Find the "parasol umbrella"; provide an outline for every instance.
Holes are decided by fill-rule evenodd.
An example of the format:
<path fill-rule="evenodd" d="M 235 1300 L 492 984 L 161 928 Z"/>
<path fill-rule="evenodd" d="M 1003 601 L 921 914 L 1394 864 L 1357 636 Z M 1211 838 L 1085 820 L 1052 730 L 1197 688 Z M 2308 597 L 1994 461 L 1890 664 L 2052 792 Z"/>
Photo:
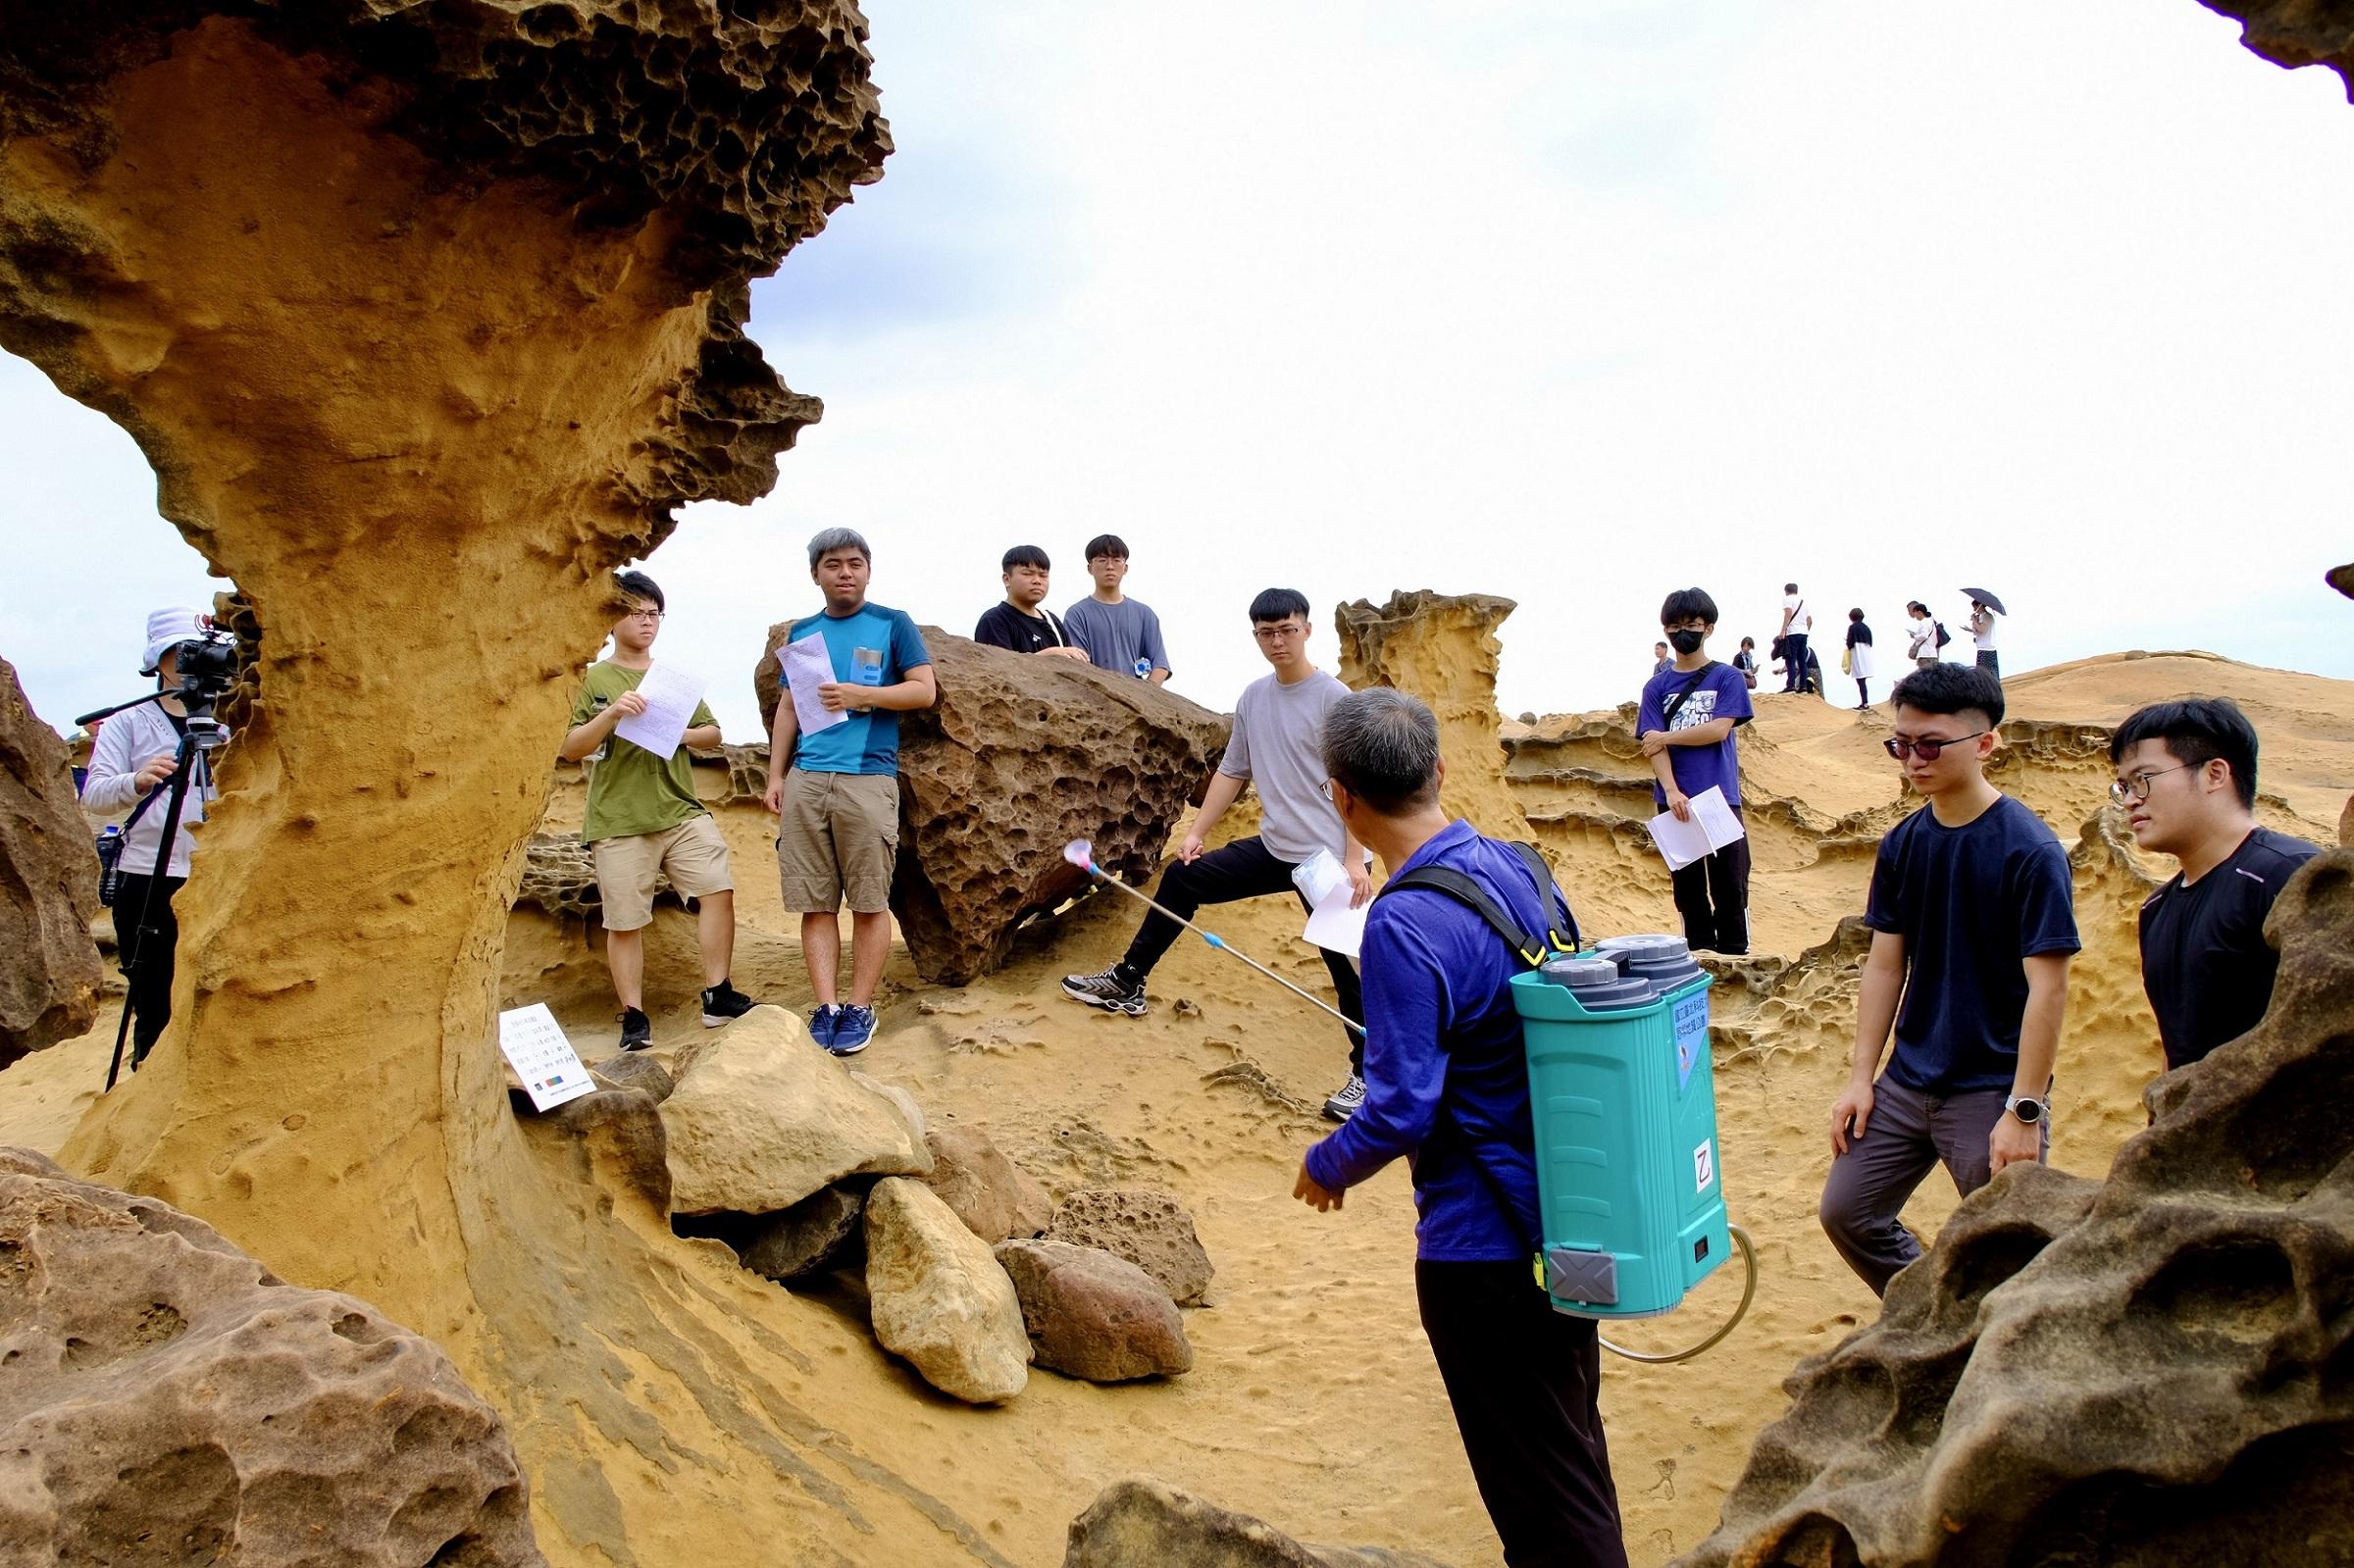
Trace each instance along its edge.
<path fill-rule="evenodd" d="M 2007 610 L 2000 598 L 1989 590 L 1973 587 L 1967 587 L 1962 590 L 1972 601 L 1982 603 L 2000 614 L 2007 615 Z"/>

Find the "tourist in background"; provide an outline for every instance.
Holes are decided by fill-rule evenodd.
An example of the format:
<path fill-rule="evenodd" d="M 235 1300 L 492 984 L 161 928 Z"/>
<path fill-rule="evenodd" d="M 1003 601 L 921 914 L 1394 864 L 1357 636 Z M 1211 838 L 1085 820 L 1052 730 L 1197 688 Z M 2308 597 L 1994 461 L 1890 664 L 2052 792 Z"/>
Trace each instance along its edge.
<path fill-rule="evenodd" d="M 1785 692 L 1797 692 L 1804 688 L 1807 677 L 1812 618 L 1796 582 L 1785 583 L 1780 633 L 1784 645 L 1781 656 L 1785 661 L 1787 671 Z"/>
<path fill-rule="evenodd" d="M 1064 616 L 1071 636 L 1097 668 L 1131 675 L 1157 686 L 1168 681 L 1171 670 L 1157 616 L 1147 604 L 1124 595 L 1122 586 L 1130 565 L 1129 548 L 1119 536 L 1105 532 L 1086 544 L 1087 567 L 1095 585 L 1090 596 L 1071 604 Z"/>
<path fill-rule="evenodd" d="M 1856 684 L 1859 697 L 1858 712 L 1869 708 L 1868 683 L 1873 673 L 1873 638 L 1863 610 L 1859 607 L 1850 609 L 1845 636 L 1844 666 Z"/>
<path fill-rule="evenodd" d="M 1090 657 L 1077 646 L 1063 624 L 1042 606 L 1050 586 L 1050 562 L 1046 552 L 1036 545 L 1018 545 L 1007 550 L 1000 561 L 1004 598 L 980 616 L 972 638 L 975 642 L 1019 653 L 1064 657 L 1087 663 Z"/>
<path fill-rule="evenodd" d="M 1640 698 L 1637 728 L 1641 748 L 1656 773 L 1655 803 L 1681 820 L 1690 820 L 1689 798 L 1716 786 L 1738 821 L 1742 809 L 1735 730 L 1754 715 L 1747 687 L 1739 673 L 1707 657 L 1704 642 L 1716 624 L 1717 608 L 1708 592 L 1693 586 L 1669 593 L 1660 614 L 1677 656 L 1670 670 L 1652 676 Z M 1751 861 L 1747 835 L 1671 873 L 1674 897 L 1690 949 L 1736 955 L 1748 952 L 1746 906 Z"/>
<path fill-rule="evenodd" d="M 2179 1069 L 2255 1028 L 2269 1006 L 2279 955 L 2263 935 L 2267 916 L 2287 878 L 2321 851 L 2313 843 L 2255 825 L 2258 735 L 2240 709 L 2226 698 L 2189 698 L 2148 706 L 2130 715 L 2112 736 L 2113 797 L 2126 812 L 2135 842 L 2143 849 L 2175 856 L 2180 869 L 2140 907 L 2139 939 L 2144 986 L 2159 1028 L 2166 1066 Z"/>
<path fill-rule="evenodd" d="M 1663 641 L 1655 642 L 1654 652 L 1655 656 L 1652 674 L 1657 675 L 1672 668 L 1674 664 L 1674 657 L 1670 650 L 1669 644 Z"/>
<path fill-rule="evenodd" d="M 1755 649 L 1754 637 L 1744 636 L 1740 642 L 1739 650 L 1731 661 L 1734 668 L 1743 675 L 1746 687 L 1754 691 L 1758 686 L 1759 662 Z"/>
<path fill-rule="evenodd" d="M 1910 619 L 1909 637 L 1909 654 L 1918 669 L 1925 669 L 1942 661 L 1940 651 L 1945 639 L 1944 628 L 1931 617 L 1926 605 L 1917 600 L 1908 602 L 1907 611 Z"/>
<path fill-rule="evenodd" d="M 1982 601 L 1972 597 L 1968 625 L 1974 641 L 1976 667 L 1985 670 L 1999 681 L 2000 673 L 1997 646 L 1997 610 Z"/>

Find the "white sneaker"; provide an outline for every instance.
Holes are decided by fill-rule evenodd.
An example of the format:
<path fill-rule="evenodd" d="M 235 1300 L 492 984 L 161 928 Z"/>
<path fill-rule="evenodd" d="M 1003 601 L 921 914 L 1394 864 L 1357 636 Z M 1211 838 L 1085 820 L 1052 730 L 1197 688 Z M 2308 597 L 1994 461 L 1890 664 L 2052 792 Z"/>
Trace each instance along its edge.
<path fill-rule="evenodd" d="M 1361 1076 L 1353 1073 L 1343 1087 L 1324 1102 L 1323 1113 L 1326 1118 L 1344 1123 L 1363 1105 L 1366 1094 L 1366 1085 Z"/>

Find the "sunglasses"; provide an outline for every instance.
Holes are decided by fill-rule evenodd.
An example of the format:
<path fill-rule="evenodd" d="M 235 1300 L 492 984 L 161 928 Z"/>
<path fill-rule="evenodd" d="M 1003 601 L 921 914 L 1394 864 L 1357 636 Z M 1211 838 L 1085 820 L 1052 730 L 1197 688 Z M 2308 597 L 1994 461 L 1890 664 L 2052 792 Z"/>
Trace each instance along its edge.
<path fill-rule="evenodd" d="M 1916 753 L 1925 762 L 1936 762 L 1944 748 L 1983 736 L 1991 732 L 1985 731 L 1948 739 L 1929 739 L 1910 740 L 1902 738 L 1890 738 L 1882 743 L 1890 756 L 1901 761 Z"/>

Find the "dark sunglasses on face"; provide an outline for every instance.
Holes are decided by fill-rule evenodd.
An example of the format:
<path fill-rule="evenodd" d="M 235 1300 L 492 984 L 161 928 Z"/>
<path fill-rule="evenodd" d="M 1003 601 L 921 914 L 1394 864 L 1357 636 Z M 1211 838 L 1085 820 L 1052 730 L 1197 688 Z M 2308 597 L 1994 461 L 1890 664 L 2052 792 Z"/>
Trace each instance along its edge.
<path fill-rule="evenodd" d="M 1918 739 L 1890 738 L 1882 743 L 1890 756 L 1900 761 L 1917 752 L 1924 762 L 1935 762 L 1944 748 L 1985 735 L 1992 732 L 1977 732 L 1949 739 Z"/>

